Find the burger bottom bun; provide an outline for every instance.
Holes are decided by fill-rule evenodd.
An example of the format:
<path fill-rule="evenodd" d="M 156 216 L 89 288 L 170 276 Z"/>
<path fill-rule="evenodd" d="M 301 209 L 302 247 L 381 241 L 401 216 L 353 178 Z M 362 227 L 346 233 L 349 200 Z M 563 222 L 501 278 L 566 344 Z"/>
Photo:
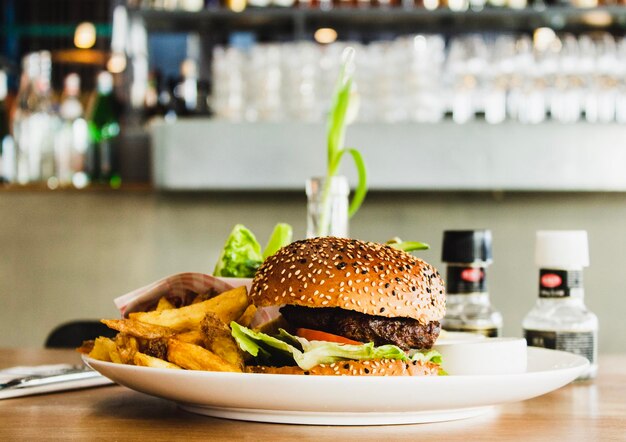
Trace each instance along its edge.
<path fill-rule="evenodd" d="M 253 373 L 285 374 L 306 375 L 324 375 L 347 376 L 437 376 L 439 371 L 439 366 L 430 362 L 423 363 L 419 361 L 409 362 L 390 359 L 380 359 L 378 360 L 352 361 L 341 361 L 329 364 L 320 364 L 308 370 L 304 370 L 296 366 L 279 367 L 253 366 L 247 367 L 247 371 Z"/>

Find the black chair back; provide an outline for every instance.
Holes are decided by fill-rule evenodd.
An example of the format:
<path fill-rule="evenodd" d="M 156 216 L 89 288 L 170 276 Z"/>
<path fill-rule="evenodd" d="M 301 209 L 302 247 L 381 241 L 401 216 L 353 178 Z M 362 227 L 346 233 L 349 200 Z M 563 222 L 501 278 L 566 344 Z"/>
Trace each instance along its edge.
<path fill-rule="evenodd" d="M 73 321 L 62 324 L 55 328 L 48 336 L 45 343 L 45 348 L 76 348 L 81 346 L 84 341 L 94 339 L 99 336 L 103 336 L 111 338 L 117 334 L 117 331 L 110 329 L 105 325 L 98 321 L 86 320 Z"/>

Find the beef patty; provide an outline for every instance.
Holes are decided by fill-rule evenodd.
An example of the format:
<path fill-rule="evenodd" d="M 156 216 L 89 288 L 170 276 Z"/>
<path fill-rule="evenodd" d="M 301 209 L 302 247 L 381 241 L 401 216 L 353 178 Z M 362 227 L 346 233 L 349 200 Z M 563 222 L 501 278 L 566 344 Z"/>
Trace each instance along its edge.
<path fill-rule="evenodd" d="M 294 328 L 306 328 L 318 330 L 338 335 L 361 342 L 373 342 L 376 346 L 388 344 L 396 345 L 404 350 L 415 349 L 430 349 L 439 335 L 441 324 L 437 321 L 432 321 L 425 325 L 412 318 L 401 317 L 391 318 L 369 315 L 336 307 L 330 308 L 311 308 L 299 306 L 285 305 L 280 310 L 282 315 Z"/>

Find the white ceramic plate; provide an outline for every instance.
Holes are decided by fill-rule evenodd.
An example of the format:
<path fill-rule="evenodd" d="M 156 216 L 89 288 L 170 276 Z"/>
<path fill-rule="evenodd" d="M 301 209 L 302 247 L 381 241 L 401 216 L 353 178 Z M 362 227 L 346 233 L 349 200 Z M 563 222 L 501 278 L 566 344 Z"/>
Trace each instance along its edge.
<path fill-rule="evenodd" d="M 564 352 L 528 347 L 528 370 L 521 374 L 472 376 L 464 375 L 437 377 L 346 377 L 229 373 L 160 369 L 102 362 L 83 356 L 84 362 L 115 382 L 137 391 L 177 402 L 182 408 L 196 413 L 225 418 L 265 422 L 330 425 L 376 425 L 433 422 L 465 418 L 482 414 L 496 405 L 532 398 L 560 388 L 573 380 L 588 367 L 588 361 L 583 357 Z"/>

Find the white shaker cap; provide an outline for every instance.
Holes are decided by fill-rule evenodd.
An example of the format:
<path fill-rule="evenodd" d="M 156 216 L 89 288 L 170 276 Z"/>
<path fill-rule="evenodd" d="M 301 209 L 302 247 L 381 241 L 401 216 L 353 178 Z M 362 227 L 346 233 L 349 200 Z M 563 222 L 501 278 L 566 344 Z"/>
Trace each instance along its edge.
<path fill-rule="evenodd" d="M 556 230 L 552 231 L 536 231 L 535 261 L 538 266 L 543 268 L 570 269 L 583 267 L 587 267 L 589 263 L 588 239 L 587 232 L 583 230 Z"/>

